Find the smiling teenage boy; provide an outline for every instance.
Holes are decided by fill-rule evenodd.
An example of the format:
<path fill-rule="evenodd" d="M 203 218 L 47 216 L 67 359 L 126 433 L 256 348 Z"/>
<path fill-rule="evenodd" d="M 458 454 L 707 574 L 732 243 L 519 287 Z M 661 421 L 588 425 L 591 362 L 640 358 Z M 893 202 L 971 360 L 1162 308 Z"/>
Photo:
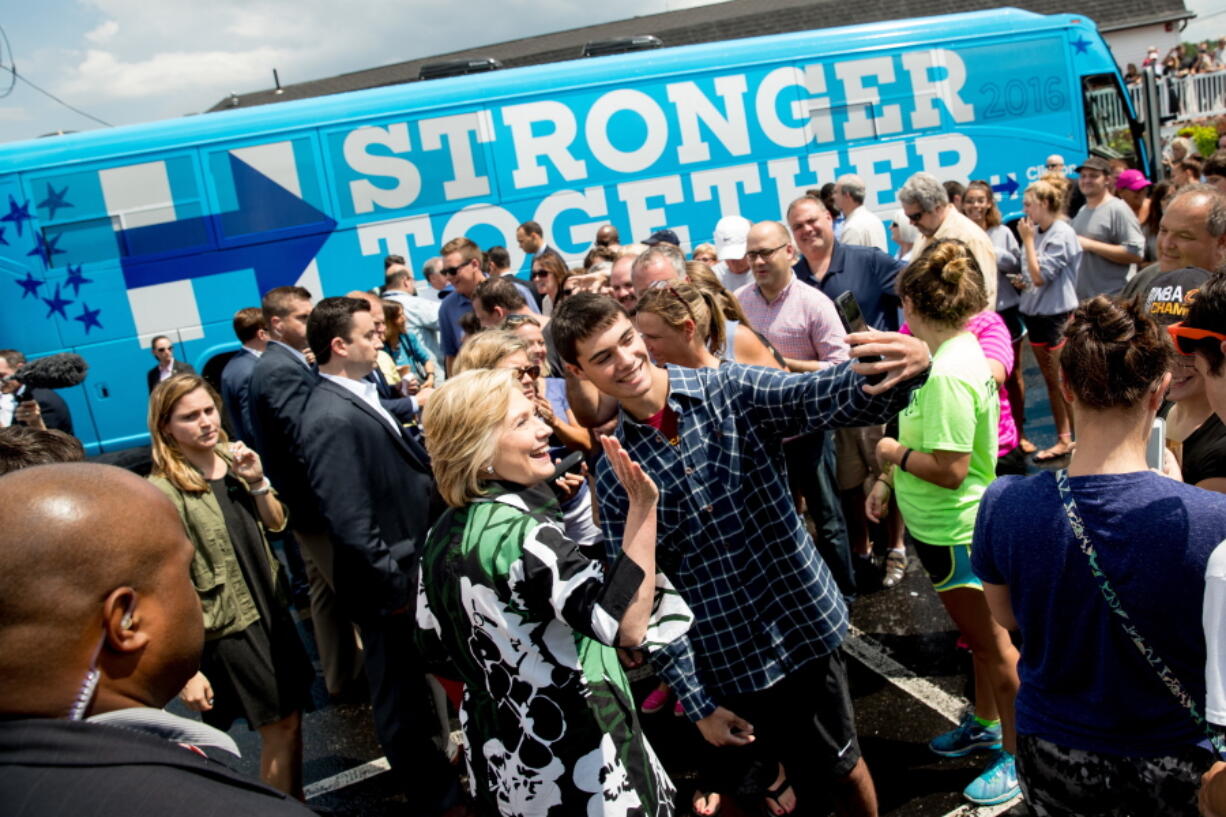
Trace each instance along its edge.
<path fill-rule="evenodd" d="M 728 363 L 716 369 L 657 368 L 622 307 L 611 299 L 583 292 L 562 302 L 551 323 L 555 342 L 570 372 L 618 401 L 622 410 L 615 436 L 659 485 L 659 562 L 696 615 L 691 633 L 652 654 L 652 662 L 709 743 L 723 748 L 710 761 L 733 772 L 759 759 L 782 762 L 801 798 L 833 788 L 842 813 L 875 815 L 877 803 L 870 774 L 859 752 L 840 647 L 848 629 L 846 605 L 796 512 L 788 485 L 781 440 L 815 430 L 881 424 L 898 413 L 925 378 L 930 355 L 921 343 L 901 335 L 875 332 L 849 336 L 854 356 L 881 354 L 886 360 L 873 364 L 841 364 L 821 371 L 795 374 Z M 628 501 L 604 460 L 596 468 L 606 545 L 612 554 L 620 548 Z M 864 375 L 885 373 L 879 385 L 868 386 Z"/>

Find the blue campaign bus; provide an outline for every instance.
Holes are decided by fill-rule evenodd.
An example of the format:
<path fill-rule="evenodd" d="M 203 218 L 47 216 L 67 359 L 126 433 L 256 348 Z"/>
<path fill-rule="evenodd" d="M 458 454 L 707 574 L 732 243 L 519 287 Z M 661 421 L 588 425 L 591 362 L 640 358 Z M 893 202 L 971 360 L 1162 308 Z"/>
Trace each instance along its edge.
<path fill-rule="evenodd" d="M 628 241 L 671 227 L 688 247 L 708 238 L 721 215 L 777 219 L 790 199 L 848 172 L 867 180 L 869 209 L 884 214 L 897 208 L 893 192 L 920 169 L 946 179 L 988 179 L 998 192 L 1005 217 L 1020 216 L 1020 190 L 1041 172 L 1046 155 L 1058 152 L 1074 163 L 1091 151 L 1132 153 L 1146 166 L 1129 100 L 1109 49 L 1089 19 L 1004 9 L 727 41 L 511 69 L 0 146 L 0 345 L 36 356 L 68 349 L 82 354 L 91 366 L 87 383 L 63 392 L 90 454 L 143 444 L 151 338 L 164 334 L 197 370 L 236 348 L 230 318 L 275 285 L 302 284 L 318 297 L 382 284 L 382 256 L 400 253 L 415 270 L 448 239 L 465 234 L 482 246 L 507 245 L 517 270 L 525 261 L 514 240 L 516 225 L 531 218 L 543 226 L 547 243 L 576 258 L 586 251 L 598 226 L 610 221 Z M 1107 126 L 1112 93 L 1132 120 L 1123 131 Z"/>

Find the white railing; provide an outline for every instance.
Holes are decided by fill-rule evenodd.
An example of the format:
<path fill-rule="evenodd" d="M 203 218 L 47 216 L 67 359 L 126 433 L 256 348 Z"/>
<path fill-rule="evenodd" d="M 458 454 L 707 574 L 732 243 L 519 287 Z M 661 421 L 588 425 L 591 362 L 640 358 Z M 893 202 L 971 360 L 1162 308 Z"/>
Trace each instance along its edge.
<path fill-rule="evenodd" d="M 1226 114 L 1226 70 L 1212 73 L 1188 75 L 1183 77 L 1158 77 L 1157 81 L 1160 115 L 1164 120 L 1171 117 L 1182 119 Z M 1143 95 L 1141 85 L 1137 83 L 1127 87 L 1139 119 L 1144 119 Z M 1111 120 L 1114 124 L 1116 113 L 1121 120 L 1124 115 L 1117 102 L 1108 103 L 1113 110 Z M 1091 95 L 1115 95 L 1109 91 L 1093 91 Z"/>

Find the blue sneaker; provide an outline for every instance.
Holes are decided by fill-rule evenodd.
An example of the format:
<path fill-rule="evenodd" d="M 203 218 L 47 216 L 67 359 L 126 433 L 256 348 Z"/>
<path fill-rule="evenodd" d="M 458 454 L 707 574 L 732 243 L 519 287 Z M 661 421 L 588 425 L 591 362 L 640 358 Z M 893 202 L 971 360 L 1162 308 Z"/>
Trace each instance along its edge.
<path fill-rule="evenodd" d="M 976 805 L 985 806 L 1002 804 L 1019 796 L 1020 790 L 1014 757 L 1007 752 L 1001 750 L 983 772 L 962 791 L 965 798 Z"/>
<path fill-rule="evenodd" d="M 976 721 L 973 711 L 968 711 L 958 727 L 929 741 L 929 747 L 934 753 L 947 757 L 961 757 L 978 750 L 1000 750 L 1002 746 L 1000 726 L 984 727 Z"/>

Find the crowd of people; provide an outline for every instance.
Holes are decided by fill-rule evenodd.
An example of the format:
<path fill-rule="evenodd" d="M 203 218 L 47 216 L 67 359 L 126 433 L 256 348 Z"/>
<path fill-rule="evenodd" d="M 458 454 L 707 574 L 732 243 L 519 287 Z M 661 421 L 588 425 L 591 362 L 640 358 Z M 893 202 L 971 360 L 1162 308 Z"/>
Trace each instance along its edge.
<path fill-rule="evenodd" d="M 376 737 L 417 812 L 425 815 L 718 814 L 728 798 L 769 813 L 877 814 L 877 787 L 859 747 L 843 646 L 853 599 L 925 573 L 972 659 L 974 699 L 958 725 L 927 744 L 937 756 L 987 755 L 963 796 L 979 806 L 1006 803 L 1022 793 L 1034 814 L 1226 814 L 1226 632 L 1226 371 L 1226 152 L 1191 172 L 1154 186 L 1138 171 L 1092 155 L 1068 173 L 1058 155 L 1023 193 L 1025 218 L 1006 226 L 989 182 L 955 183 L 918 172 L 900 188 L 890 230 L 870 208 L 864 180 L 848 175 L 792 201 L 778 222 L 727 214 L 687 258 L 673 229 L 627 244 L 605 224 L 573 269 L 531 221 L 515 234 L 530 263 L 527 283 L 513 276 L 508 250 L 452 237 L 416 276 L 399 256 L 387 256 L 381 286 L 316 301 L 303 287 L 278 287 L 233 317 L 239 348 L 214 385 L 175 359 L 169 338 L 155 338 L 148 380 L 152 471 L 147 481 L 109 466 L 85 464 L 53 394 L 22 395 L 15 380 L 0 384 L 1 503 L 0 574 L 0 798 L 36 814 L 121 797 L 118 781 L 140 782 L 147 808 L 204 814 L 223 808 L 302 814 L 304 723 L 315 675 L 292 608 L 307 607 L 327 691 L 336 700 L 370 697 Z M 702 738 L 694 790 L 682 798 L 638 720 L 663 709 L 684 717 Z M 1042 373 L 1057 438 L 1042 451 L 1027 439 L 1022 359 L 1028 345 Z M 226 731 L 240 719 L 261 738 L 260 785 L 232 773 L 215 758 L 236 750 Z M 648 665 L 655 687 L 636 700 L 626 669 Z M 162 709 L 176 695 L 203 720 L 182 719 Z M 0 378 L 21 366 L 20 352 L 1 350 Z M 463 745 L 451 743 L 450 710 L 459 715 Z"/>

